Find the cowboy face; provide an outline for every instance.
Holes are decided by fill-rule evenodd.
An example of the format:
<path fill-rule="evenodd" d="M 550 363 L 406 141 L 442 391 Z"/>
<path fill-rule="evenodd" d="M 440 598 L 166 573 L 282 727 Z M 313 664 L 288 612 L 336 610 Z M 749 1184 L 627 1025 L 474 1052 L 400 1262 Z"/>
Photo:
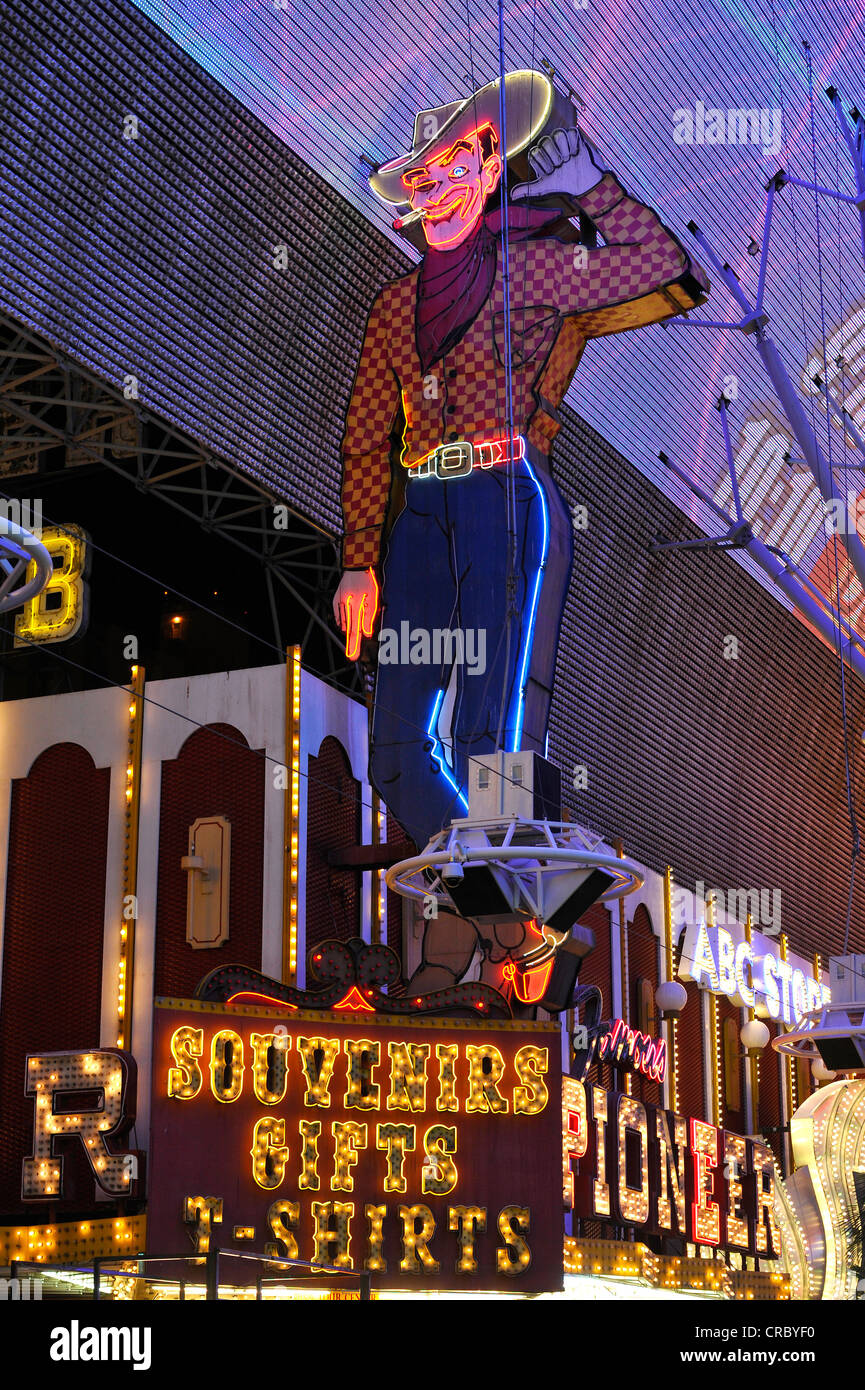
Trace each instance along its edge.
<path fill-rule="evenodd" d="M 429 155 L 423 164 L 411 167 L 402 176 L 402 181 L 409 193 L 411 209 L 423 212 L 423 229 L 428 245 L 439 248 L 455 248 L 468 237 L 481 217 L 487 197 L 499 184 L 503 163 L 494 148 L 496 141 L 492 126 L 488 125 L 461 138 L 445 148 Z"/>

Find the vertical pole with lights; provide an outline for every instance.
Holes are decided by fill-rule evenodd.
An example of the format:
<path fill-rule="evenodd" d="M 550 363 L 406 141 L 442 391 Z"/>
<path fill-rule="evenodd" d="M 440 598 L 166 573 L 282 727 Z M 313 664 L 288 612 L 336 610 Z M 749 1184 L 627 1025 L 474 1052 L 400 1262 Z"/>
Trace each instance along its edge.
<path fill-rule="evenodd" d="M 285 716 L 285 758 L 288 775 L 284 792 L 283 915 L 282 977 L 283 983 L 296 984 L 297 976 L 300 776 L 301 649 L 298 644 L 287 648 Z"/>
<path fill-rule="evenodd" d="M 713 1122 L 719 1129 L 723 1127 L 724 1100 L 723 1093 L 723 1072 L 722 1039 L 719 1012 L 719 997 L 715 994 L 710 994 L 710 1020 L 713 1066 Z"/>
<path fill-rule="evenodd" d="M 141 665 L 132 665 L 129 688 L 127 751 L 125 774 L 124 834 L 121 897 L 121 916 L 117 987 L 117 1046 L 124 1049 L 131 1048 L 135 939 L 135 930 L 137 914 L 137 870 L 139 827 L 145 670 Z"/>
<path fill-rule="evenodd" d="M 816 983 L 822 986 L 822 960 L 819 952 L 815 952 L 813 959 L 813 976 Z M 812 1093 L 817 1087 L 817 1083 L 812 1073 L 809 1074 L 809 1088 Z"/>
<path fill-rule="evenodd" d="M 387 937 L 386 918 L 386 899 L 385 870 L 379 869 L 372 872 L 370 915 L 370 938 L 372 944 L 380 944 Z M 387 837 L 386 811 L 378 794 L 373 790 L 372 797 L 372 843 L 377 846 L 386 843 Z"/>
<path fill-rule="evenodd" d="M 618 1014 L 629 1023 L 627 940 L 625 902 L 623 897 L 618 898 L 618 941 L 614 936 L 615 929 L 611 920 L 610 926 L 611 966 L 614 1005 L 618 984 L 618 991 L 620 996 Z M 624 1092 L 628 1095 L 632 1095 L 632 1073 L 626 1069 L 624 1076 Z M 625 858 L 622 839 L 616 838 L 611 841 L 618 858 Z"/>
<path fill-rule="evenodd" d="M 784 1091 L 787 1113 L 782 1116 L 782 1124 L 788 1124 L 798 1106 L 797 1095 L 796 1061 L 794 1057 L 787 1053 L 781 1054 L 784 1071 Z M 788 942 L 786 933 L 781 933 L 779 945 L 782 963 L 788 961 Z M 792 1152 L 789 1129 L 784 1132 L 784 1142 L 787 1153 L 788 1171 L 792 1171 Z M 789 992 L 790 984 L 788 979 L 785 983 Z M 782 1026 L 779 1022 L 779 1032 Z"/>
<path fill-rule="evenodd" d="M 664 872 L 664 910 L 665 928 L 664 939 L 665 961 L 665 981 L 671 981 L 675 979 L 672 904 L 672 870 L 669 865 Z M 679 1103 L 678 1090 L 678 1057 L 677 1020 L 673 1017 L 667 1021 L 669 1059 L 670 1057 L 669 1078 L 670 1092 L 669 1096 L 670 1108 L 677 1111 Z"/>
<path fill-rule="evenodd" d="M 748 1089 L 750 1098 L 748 1124 L 749 1122 L 749 1133 L 756 1134 L 759 1120 L 759 1055 L 755 1052 L 747 1055 L 746 1064 L 748 1069 L 749 1085 Z M 749 946 L 752 939 L 752 916 L 748 912 L 745 923 L 745 935 Z M 753 1021 L 755 1015 L 755 1011 L 753 1006 L 746 1008 L 747 1022 Z"/>
<path fill-rule="evenodd" d="M 626 914 L 624 897 L 619 897 L 618 902 L 619 930 L 619 956 L 621 999 L 621 1016 L 626 1023 L 630 1023 L 629 992 L 629 967 Z M 615 839 L 612 843 L 618 857 L 625 858 L 622 839 Z"/>
<path fill-rule="evenodd" d="M 723 1075 L 719 999 L 717 994 L 710 992 L 706 996 L 708 1003 L 709 1025 L 709 1047 L 711 1058 L 711 1111 L 713 1124 L 719 1128 L 723 1127 Z M 712 929 L 715 925 L 715 895 L 710 893 L 706 901 L 706 924 Z"/>

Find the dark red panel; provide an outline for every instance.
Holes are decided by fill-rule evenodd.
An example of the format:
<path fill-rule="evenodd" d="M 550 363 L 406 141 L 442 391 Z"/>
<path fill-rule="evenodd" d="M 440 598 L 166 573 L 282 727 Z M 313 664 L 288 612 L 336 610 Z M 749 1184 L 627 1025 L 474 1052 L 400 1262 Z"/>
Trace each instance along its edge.
<path fill-rule="evenodd" d="M 596 944 L 594 949 L 584 960 L 578 976 L 578 986 L 595 985 L 601 990 L 603 1001 L 601 1016 L 602 1020 L 610 1020 L 612 1012 L 611 932 L 613 928 L 612 916 L 608 910 L 596 902 L 580 919 L 580 926 L 589 927 L 594 932 Z M 615 1089 L 615 1072 L 609 1064 L 594 1060 L 586 1078 L 589 1083 L 600 1085 L 607 1089 Z"/>
<path fill-rule="evenodd" d="M 688 998 L 677 1025 L 678 1054 L 679 1061 L 678 1076 L 678 1111 L 686 1117 L 711 1120 L 712 1116 L 706 1115 L 704 1083 L 706 1059 L 704 1053 L 704 1039 L 702 1021 L 702 998 L 700 989 L 691 981 L 685 984 Z"/>
<path fill-rule="evenodd" d="M 649 980 L 652 992 L 652 1012 L 655 1013 L 654 993 L 659 983 L 660 943 L 653 931 L 650 915 L 645 905 L 640 904 L 635 912 L 633 921 L 628 928 L 628 990 L 629 1022 L 632 1027 L 637 1027 L 639 1022 L 637 994 L 642 980 Z M 662 1093 L 660 1085 L 638 1072 L 632 1079 L 632 1094 L 641 1101 L 658 1105 L 662 1105 Z M 654 1037 L 663 1036 L 660 1026 L 656 1019 L 647 1030 Z"/>
<path fill-rule="evenodd" d="M 764 1135 L 782 1165 L 784 1151 L 783 1136 L 780 1131 L 781 1117 L 781 1057 L 769 1043 L 760 1054 L 759 1060 L 758 1105 L 758 1132 Z M 772 1037 L 777 1036 L 778 1030 L 776 1023 L 766 1019 Z"/>
<path fill-rule="evenodd" d="M 796 1093 L 797 1105 L 801 1106 L 807 1098 L 811 1095 L 815 1088 L 810 1065 L 807 1061 L 796 1061 L 797 1089 Z"/>
<path fill-rule="evenodd" d="M 0 1217 L 20 1214 L 21 1160 L 31 1151 L 33 1101 L 24 1097 L 25 1060 L 27 1051 L 81 1049 L 99 1046 L 110 770 L 96 768 L 89 754 L 78 745 L 63 742 L 48 749 L 36 759 L 27 777 L 12 782 L 0 1026 Z M 58 1205 L 90 1206 L 95 1189 L 88 1165 L 77 1143 L 60 1142 L 57 1152 L 65 1156 L 64 1179 L 69 1201 Z M 45 1209 L 33 1204 L 32 1219 Z"/>
<path fill-rule="evenodd" d="M 402 959 L 403 948 L 402 907 L 403 899 L 397 892 L 389 891 L 387 895 L 387 905 L 386 942 Z M 388 843 L 396 843 L 405 840 L 405 833 L 388 811 L 386 823 Z"/>
<path fill-rule="evenodd" d="M 740 1039 L 741 1011 L 725 996 L 718 996 L 719 1022 L 722 1063 L 723 1095 L 723 1123 L 725 1128 L 739 1134 L 748 1133 L 745 1079 L 744 1049 Z M 725 1047 L 725 1030 L 729 1026 L 731 1033 L 731 1047 Z M 737 1108 L 733 1103 L 738 1080 L 739 1103 Z M 735 1055 L 733 1043 L 735 1037 Z"/>
<path fill-rule="evenodd" d="M 218 965 L 237 963 L 261 969 L 264 801 L 268 765 L 261 753 L 250 749 L 238 729 L 218 723 L 198 730 L 185 742 L 177 759 L 163 763 L 160 827 L 154 994 L 181 998 L 190 997 L 201 978 Z M 188 853 L 189 828 L 198 817 L 224 815 L 231 825 L 231 859 L 228 940 L 216 948 L 194 949 L 186 941 L 187 876 L 181 867 L 181 858 Z"/>
<path fill-rule="evenodd" d="M 610 1018 L 613 1006 L 611 952 L 611 930 L 618 930 L 617 918 L 614 928 L 612 916 L 609 911 L 599 903 L 595 903 L 580 919 L 580 926 L 588 927 L 594 932 L 596 945 L 594 949 L 583 962 L 578 979 L 578 984 L 582 986 L 591 984 L 599 987 L 603 996 L 603 1018 Z"/>
<path fill-rule="evenodd" d="M 328 736 L 322 743 L 318 756 L 309 758 L 307 829 L 306 950 L 328 939 L 346 940 L 361 934 L 361 875 L 353 870 L 335 868 L 328 863 L 328 851 L 361 844 L 361 785 L 352 775 L 348 758 L 342 746 L 335 738 Z"/>

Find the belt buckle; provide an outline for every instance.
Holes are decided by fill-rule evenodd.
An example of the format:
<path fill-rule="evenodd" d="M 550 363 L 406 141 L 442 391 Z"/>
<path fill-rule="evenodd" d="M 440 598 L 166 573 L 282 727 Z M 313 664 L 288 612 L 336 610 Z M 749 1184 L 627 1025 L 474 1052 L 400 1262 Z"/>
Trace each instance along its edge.
<path fill-rule="evenodd" d="M 411 479 L 419 479 L 434 476 L 433 461 L 433 455 L 431 454 L 423 458 L 415 465 L 407 469 L 407 476 Z"/>
<path fill-rule="evenodd" d="M 441 479 L 447 479 L 466 475 L 472 471 L 473 448 L 470 441 L 459 441 L 439 446 L 433 454 L 436 476 Z"/>
<path fill-rule="evenodd" d="M 525 455 L 525 441 L 521 435 L 515 434 L 512 439 L 505 437 L 480 442 L 474 445 L 469 441 L 463 440 L 440 445 L 417 464 L 407 470 L 409 478 L 425 478 L 435 476 L 443 480 L 467 475 L 475 468 L 487 470 L 496 465 L 520 461 Z"/>

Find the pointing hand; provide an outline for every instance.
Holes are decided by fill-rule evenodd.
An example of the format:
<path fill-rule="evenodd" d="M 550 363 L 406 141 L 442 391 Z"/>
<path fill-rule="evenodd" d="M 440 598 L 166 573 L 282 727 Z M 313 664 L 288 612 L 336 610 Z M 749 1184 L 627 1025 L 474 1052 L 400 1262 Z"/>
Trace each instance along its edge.
<path fill-rule="evenodd" d="M 345 571 L 335 595 L 333 605 L 335 619 L 346 636 L 346 653 L 350 660 L 356 660 L 359 654 L 362 635 L 372 636 L 379 599 L 379 588 L 373 568 L 363 571 Z"/>

